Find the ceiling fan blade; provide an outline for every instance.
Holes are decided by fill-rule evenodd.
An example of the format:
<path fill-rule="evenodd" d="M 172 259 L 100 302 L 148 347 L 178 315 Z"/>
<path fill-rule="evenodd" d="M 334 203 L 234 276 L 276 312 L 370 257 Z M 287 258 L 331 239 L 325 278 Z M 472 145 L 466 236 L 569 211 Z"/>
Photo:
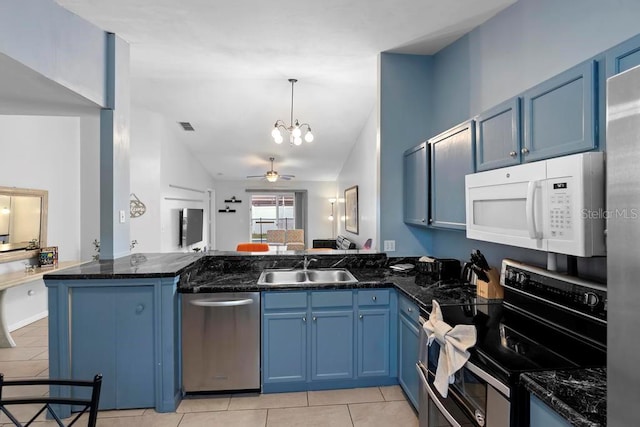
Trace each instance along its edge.
<path fill-rule="evenodd" d="M 296 176 L 290 175 L 279 175 L 279 179 L 286 180 L 290 180 Z"/>
<path fill-rule="evenodd" d="M 263 178 L 266 176 L 262 175 L 256 175 L 252 176 L 246 176 L 246 178 Z"/>

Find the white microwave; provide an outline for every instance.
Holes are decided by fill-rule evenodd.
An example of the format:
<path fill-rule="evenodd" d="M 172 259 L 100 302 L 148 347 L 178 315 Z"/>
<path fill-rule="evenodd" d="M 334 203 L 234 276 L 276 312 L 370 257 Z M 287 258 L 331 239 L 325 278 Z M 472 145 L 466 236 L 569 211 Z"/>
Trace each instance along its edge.
<path fill-rule="evenodd" d="M 605 255 L 605 210 L 604 154 L 600 152 L 590 152 L 466 175 L 465 180 L 466 218 L 466 232 L 468 238 L 557 253 L 585 257 Z"/>

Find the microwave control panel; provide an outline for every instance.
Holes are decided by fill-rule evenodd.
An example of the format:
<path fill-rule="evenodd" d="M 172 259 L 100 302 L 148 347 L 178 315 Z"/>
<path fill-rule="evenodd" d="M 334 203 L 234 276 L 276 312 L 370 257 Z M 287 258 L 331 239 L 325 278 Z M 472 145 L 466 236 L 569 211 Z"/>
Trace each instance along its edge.
<path fill-rule="evenodd" d="M 569 179 L 553 181 L 548 182 L 547 192 L 548 200 L 548 221 L 549 237 L 555 239 L 568 239 L 572 237 L 572 231 L 574 226 L 572 218 L 572 186 Z"/>

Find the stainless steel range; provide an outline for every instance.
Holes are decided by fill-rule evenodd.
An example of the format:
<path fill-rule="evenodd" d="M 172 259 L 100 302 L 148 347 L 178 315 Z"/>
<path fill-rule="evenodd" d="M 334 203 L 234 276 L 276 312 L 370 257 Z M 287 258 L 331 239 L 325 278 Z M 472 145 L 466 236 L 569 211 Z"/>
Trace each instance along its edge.
<path fill-rule="evenodd" d="M 471 324 L 477 327 L 477 342 L 465 367 L 458 372 L 446 398 L 439 395 L 433 386 L 440 346 L 434 342 L 429 348 L 426 344 L 426 333 L 421 330 L 421 355 L 417 366 L 421 379 L 420 402 L 420 426 L 529 426 L 528 394 L 519 384 L 519 373 L 545 370 L 568 369 L 582 367 L 602 367 L 606 365 L 607 292 L 605 286 L 504 259 L 501 274 L 501 282 L 505 288 L 504 300 L 501 304 L 481 303 L 441 307 L 444 321 L 450 324 Z"/>

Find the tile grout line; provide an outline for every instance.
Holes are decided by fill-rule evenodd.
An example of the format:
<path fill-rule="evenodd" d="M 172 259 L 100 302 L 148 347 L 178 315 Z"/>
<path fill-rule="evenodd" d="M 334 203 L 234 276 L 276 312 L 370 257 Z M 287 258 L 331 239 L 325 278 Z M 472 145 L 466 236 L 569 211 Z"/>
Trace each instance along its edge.
<path fill-rule="evenodd" d="M 349 413 L 349 416 L 351 421 L 352 427 L 355 427 L 355 425 L 352 414 L 350 409 L 350 405 L 348 403 L 347 405 L 346 404 L 347 408 L 347 409 Z"/>

